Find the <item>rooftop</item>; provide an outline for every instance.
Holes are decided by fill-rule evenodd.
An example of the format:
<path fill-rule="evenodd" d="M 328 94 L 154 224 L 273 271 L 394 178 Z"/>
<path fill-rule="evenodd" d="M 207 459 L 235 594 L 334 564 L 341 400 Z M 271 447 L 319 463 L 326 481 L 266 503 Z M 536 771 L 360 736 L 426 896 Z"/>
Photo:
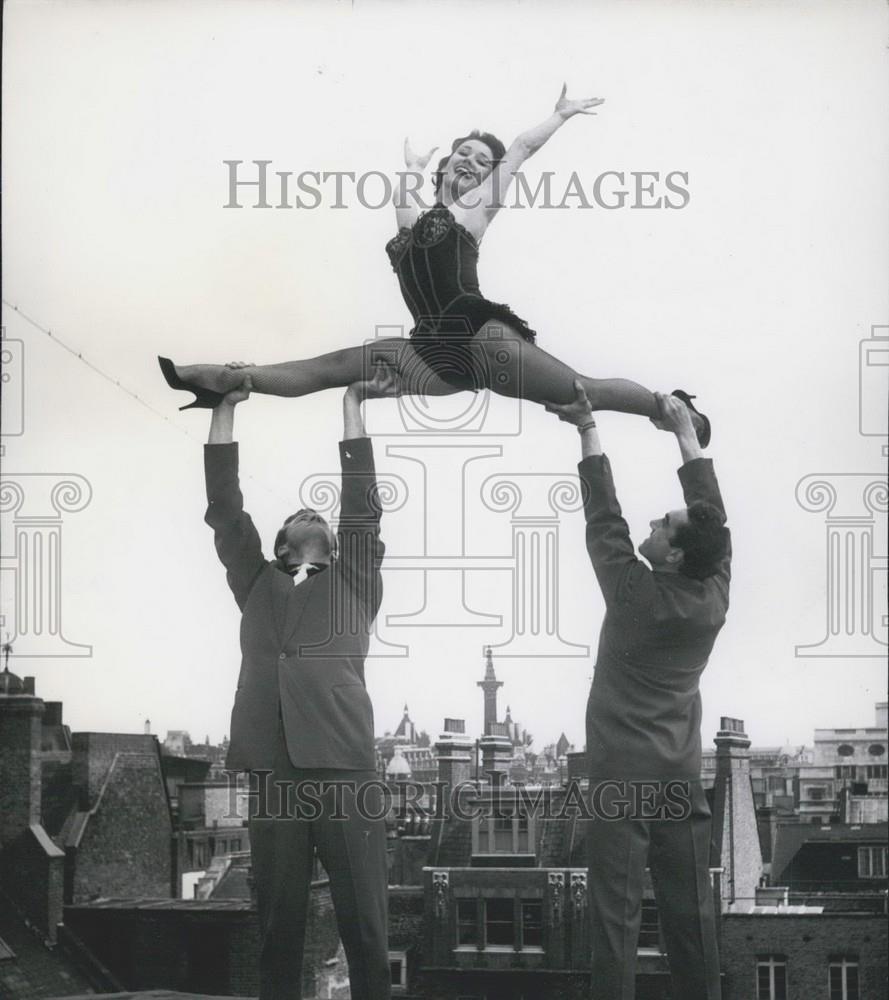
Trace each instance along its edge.
<path fill-rule="evenodd" d="M 103 1000 L 253 1000 L 250 998 L 233 996 L 219 997 L 202 994 L 185 993 L 163 989 L 152 989 L 143 991 L 102 994 Z M 64 1000 L 95 1000 L 95 993 L 72 996 L 65 996 Z"/>
<path fill-rule="evenodd" d="M 93 900 L 89 902 L 74 904 L 65 909 L 105 909 L 128 910 L 185 911 L 249 911 L 251 907 L 250 899 L 240 898 L 214 898 L 202 900 L 192 899 L 146 898 L 109 898 Z"/>

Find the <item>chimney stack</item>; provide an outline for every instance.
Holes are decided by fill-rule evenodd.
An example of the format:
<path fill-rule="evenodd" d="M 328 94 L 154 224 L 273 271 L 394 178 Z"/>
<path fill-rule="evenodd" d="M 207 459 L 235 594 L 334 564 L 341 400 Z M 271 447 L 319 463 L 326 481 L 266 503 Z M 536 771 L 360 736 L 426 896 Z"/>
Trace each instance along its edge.
<path fill-rule="evenodd" d="M 724 870 L 721 885 L 723 900 L 731 911 L 742 912 L 754 905 L 756 889 L 759 884 L 763 867 L 750 772 L 750 741 L 744 729 L 744 721 L 722 716 L 720 728 L 714 740 L 716 747 L 716 772 L 712 831 L 713 841 L 720 852 L 719 864 Z"/>
<path fill-rule="evenodd" d="M 465 720 L 445 718 L 444 729 L 435 745 L 437 761 L 438 781 L 446 783 L 450 790 L 470 780 L 472 775 L 474 742 L 466 737 L 465 728 Z"/>
<path fill-rule="evenodd" d="M 482 755 L 482 773 L 486 780 L 492 780 L 490 772 L 500 772 L 506 778 L 513 754 L 513 745 L 508 733 L 508 726 L 504 723 L 492 723 L 480 741 L 480 747 Z"/>
<path fill-rule="evenodd" d="M 34 695 L 34 678 L 21 679 L 7 670 L 3 673 L 4 683 L 0 692 L 0 848 L 12 843 L 32 825 L 41 823 L 41 761 L 43 701 Z"/>

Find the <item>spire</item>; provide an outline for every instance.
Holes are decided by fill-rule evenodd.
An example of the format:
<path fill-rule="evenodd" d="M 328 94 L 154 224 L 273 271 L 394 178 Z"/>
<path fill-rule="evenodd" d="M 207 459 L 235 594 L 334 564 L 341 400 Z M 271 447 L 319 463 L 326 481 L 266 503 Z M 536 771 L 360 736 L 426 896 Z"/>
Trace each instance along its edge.
<path fill-rule="evenodd" d="M 487 682 L 495 682 L 497 681 L 494 669 L 493 662 L 492 649 L 489 645 L 485 650 L 486 667 L 484 680 Z M 502 682 L 498 682 L 497 683 L 502 684 Z"/>
<path fill-rule="evenodd" d="M 407 738 L 410 742 L 414 742 L 416 734 L 414 725 L 409 716 L 408 706 L 405 702 L 404 708 L 403 717 L 395 731 L 395 736 Z"/>
<path fill-rule="evenodd" d="M 497 689 L 503 686 L 503 682 L 497 680 L 494 670 L 492 654 L 492 649 L 488 645 L 485 649 L 486 666 L 484 679 L 476 684 L 484 690 L 484 735 L 491 731 L 489 727 L 497 722 Z"/>

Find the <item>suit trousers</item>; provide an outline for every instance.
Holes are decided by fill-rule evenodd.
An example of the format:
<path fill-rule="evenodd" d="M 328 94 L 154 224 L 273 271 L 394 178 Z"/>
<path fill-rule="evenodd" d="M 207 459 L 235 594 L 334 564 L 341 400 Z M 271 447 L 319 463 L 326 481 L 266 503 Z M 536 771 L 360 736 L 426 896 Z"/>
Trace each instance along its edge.
<path fill-rule="evenodd" d="M 253 771 L 249 826 L 254 884 L 257 894 L 261 939 L 260 966 L 260 1000 L 298 1000 L 302 997 L 303 951 L 315 851 L 328 874 L 339 935 L 347 957 L 352 1000 L 387 1000 L 391 996 L 387 922 L 388 886 L 385 819 L 377 817 L 384 806 L 381 788 L 365 784 L 379 781 L 375 772 L 293 768 L 281 733 L 273 772 Z M 355 794 L 364 783 L 366 791 Z"/>
<path fill-rule="evenodd" d="M 588 823 L 589 870 L 588 885 L 592 939 L 592 996 L 597 1000 L 633 1000 L 635 993 L 637 947 L 642 911 L 643 882 L 646 865 L 650 868 L 672 983 L 672 996 L 678 1000 L 720 1000 L 721 993 L 714 902 L 709 873 L 711 813 L 701 781 L 687 781 L 689 796 L 672 796 L 683 799 L 685 817 L 673 819 L 663 814 L 663 793 L 656 793 L 652 799 L 655 809 L 627 808 L 619 819 L 604 818 L 620 812 L 619 802 L 633 799 L 611 782 L 604 784 L 596 797 L 597 780 L 590 782 L 594 819 Z M 643 818 L 660 809 L 661 818 Z"/>

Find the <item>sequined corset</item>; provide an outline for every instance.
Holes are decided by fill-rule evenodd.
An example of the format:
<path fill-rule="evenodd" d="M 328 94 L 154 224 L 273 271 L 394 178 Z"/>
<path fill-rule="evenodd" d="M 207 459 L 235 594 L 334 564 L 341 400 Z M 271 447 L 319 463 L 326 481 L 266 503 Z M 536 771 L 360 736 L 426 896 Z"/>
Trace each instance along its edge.
<path fill-rule="evenodd" d="M 411 228 L 403 228 L 386 246 L 386 251 L 398 277 L 403 298 L 415 321 L 441 316 L 462 296 L 481 296 L 477 275 L 478 245 L 474 237 L 456 221 L 448 208 L 438 205 L 421 215 Z"/>

